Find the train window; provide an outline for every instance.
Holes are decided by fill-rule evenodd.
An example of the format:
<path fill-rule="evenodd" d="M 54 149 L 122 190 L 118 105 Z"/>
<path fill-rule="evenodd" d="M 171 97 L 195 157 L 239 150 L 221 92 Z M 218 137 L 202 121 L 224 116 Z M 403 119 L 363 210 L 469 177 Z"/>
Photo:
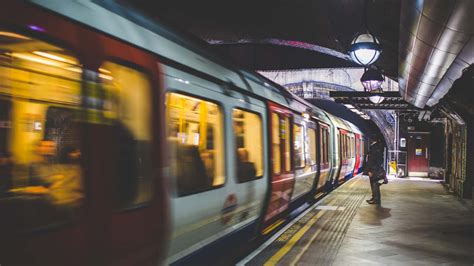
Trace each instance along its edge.
<path fill-rule="evenodd" d="M 115 132 L 117 137 L 118 156 L 116 156 L 117 174 L 114 181 L 115 185 L 115 201 L 117 209 L 124 209 L 143 204 L 150 201 L 152 197 L 151 158 L 152 135 L 151 128 L 151 99 L 150 83 L 147 75 L 140 71 L 130 67 L 111 62 L 105 62 L 99 69 L 99 77 L 102 85 L 112 101 L 107 104 L 108 112 L 104 114 L 108 116 L 114 121 L 113 123 L 116 128 Z"/>
<path fill-rule="evenodd" d="M 347 136 L 345 135 L 343 135 L 343 139 L 344 141 L 343 145 L 344 149 L 344 159 L 347 159 L 348 157 L 347 140 Z"/>
<path fill-rule="evenodd" d="M 295 165 L 296 168 L 301 168 L 305 166 L 305 149 L 304 144 L 305 140 L 304 135 L 303 129 L 304 130 L 303 126 L 302 126 L 298 124 L 294 124 L 293 131 L 293 138 L 294 136 L 293 146 Z"/>
<path fill-rule="evenodd" d="M 77 120 L 81 98 L 81 64 L 69 51 L 42 41 L 10 31 L 0 30 L 0 194 L 0 208 L 2 215 L 0 221 L 0 231 L 5 229 L 11 232 L 26 232 L 65 223 L 74 218 L 83 202 L 83 172 L 81 160 L 80 128 Z"/>
<path fill-rule="evenodd" d="M 254 113 L 237 109 L 233 109 L 233 122 L 236 145 L 236 161 L 235 159 L 238 182 L 246 182 L 263 176 L 263 155 L 262 124 L 261 117 Z"/>
<path fill-rule="evenodd" d="M 345 135 L 344 138 L 344 146 L 345 154 L 345 158 L 348 159 L 350 155 L 349 152 L 349 139 L 347 135 Z"/>
<path fill-rule="evenodd" d="M 340 149 L 341 159 L 345 159 L 344 148 L 344 136 L 341 134 L 339 134 L 339 141 Z"/>
<path fill-rule="evenodd" d="M 291 163 L 290 148 L 291 150 L 290 137 L 290 122 L 289 118 L 285 116 L 283 120 L 282 126 L 284 131 L 283 132 L 282 137 L 284 141 L 285 148 L 284 153 L 285 171 L 288 172 L 291 170 Z"/>
<path fill-rule="evenodd" d="M 327 129 L 322 127 L 320 129 L 321 135 L 320 133 L 321 145 L 320 151 L 321 153 L 321 163 L 327 163 L 328 161 L 328 156 L 327 143 L 328 145 L 327 136 Z"/>
<path fill-rule="evenodd" d="M 281 154 L 280 133 L 280 118 L 278 114 L 276 113 L 272 113 L 272 139 L 273 161 L 273 173 L 278 175 L 281 171 Z"/>
<path fill-rule="evenodd" d="M 330 138 L 329 133 L 329 129 L 326 129 L 325 132 L 326 139 L 325 146 L 325 154 L 326 158 L 325 162 L 328 163 L 329 163 L 329 144 Z"/>
<path fill-rule="evenodd" d="M 346 159 L 349 159 L 351 157 L 350 152 L 350 139 L 346 134 L 345 139 L 345 147 L 346 155 Z"/>
<path fill-rule="evenodd" d="M 351 158 L 354 158 L 355 156 L 355 138 L 353 137 L 351 137 Z"/>
<path fill-rule="evenodd" d="M 330 133 L 329 129 L 326 129 L 326 148 L 325 146 L 326 150 L 326 162 L 330 163 L 329 162 L 329 151 L 330 139 L 330 135 L 329 131 Z"/>
<path fill-rule="evenodd" d="M 352 158 L 352 148 L 351 139 L 348 135 L 346 138 L 347 142 L 346 140 L 347 146 L 347 152 L 348 158 Z"/>
<path fill-rule="evenodd" d="M 167 136 L 170 146 L 170 154 L 171 173 L 176 179 L 177 192 L 178 196 L 184 196 L 201 192 L 222 186 L 225 182 L 224 169 L 224 156 L 222 111 L 217 104 L 197 98 L 176 93 L 167 93 L 166 105 L 167 109 Z"/>
<path fill-rule="evenodd" d="M 316 139 L 316 133 L 315 129 L 311 128 L 308 128 L 308 148 L 309 148 L 308 152 L 309 152 L 308 156 L 309 160 L 309 164 L 312 165 L 316 164 L 317 160 L 316 159 L 316 152 L 317 148 Z"/>

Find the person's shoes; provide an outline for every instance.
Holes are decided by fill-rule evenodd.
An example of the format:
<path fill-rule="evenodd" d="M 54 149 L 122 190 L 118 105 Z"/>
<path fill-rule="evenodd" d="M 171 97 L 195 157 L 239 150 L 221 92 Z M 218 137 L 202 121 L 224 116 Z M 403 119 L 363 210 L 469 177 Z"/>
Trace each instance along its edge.
<path fill-rule="evenodd" d="M 374 201 L 374 199 L 372 198 L 365 201 L 370 204 L 371 201 Z"/>
<path fill-rule="evenodd" d="M 375 204 L 380 205 L 380 201 L 370 200 L 371 201 L 367 200 L 367 203 L 373 205 L 371 204 Z"/>

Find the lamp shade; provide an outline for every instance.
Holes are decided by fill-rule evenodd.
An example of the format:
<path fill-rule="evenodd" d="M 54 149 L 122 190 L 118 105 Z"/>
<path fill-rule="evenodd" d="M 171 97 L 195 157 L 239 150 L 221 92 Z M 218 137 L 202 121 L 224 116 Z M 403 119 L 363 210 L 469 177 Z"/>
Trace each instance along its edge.
<path fill-rule="evenodd" d="M 358 33 L 354 38 L 351 43 L 350 49 L 349 50 L 349 54 L 352 60 L 357 63 L 361 65 L 366 66 L 373 64 L 379 57 L 381 52 L 381 47 L 380 43 L 374 35 L 368 32 L 364 33 Z"/>
<path fill-rule="evenodd" d="M 380 71 L 373 69 L 369 69 L 365 71 L 360 80 L 365 90 L 366 91 L 370 92 L 377 89 L 381 88 L 382 82 L 383 84 L 384 79 Z"/>
<path fill-rule="evenodd" d="M 383 92 L 384 91 L 380 88 L 370 91 L 371 95 L 370 97 L 369 95 L 369 99 L 372 103 L 376 104 L 379 104 L 384 101 Z"/>
<path fill-rule="evenodd" d="M 379 95 L 373 95 L 375 96 L 370 96 L 369 99 L 372 103 L 376 104 L 380 104 L 382 101 L 383 103 L 384 97 Z"/>

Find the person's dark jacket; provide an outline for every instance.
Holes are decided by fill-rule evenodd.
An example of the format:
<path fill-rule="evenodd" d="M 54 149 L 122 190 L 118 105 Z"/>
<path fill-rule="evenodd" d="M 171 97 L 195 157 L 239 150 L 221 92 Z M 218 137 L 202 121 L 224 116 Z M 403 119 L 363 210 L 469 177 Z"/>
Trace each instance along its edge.
<path fill-rule="evenodd" d="M 384 148 L 383 144 L 379 141 L 375 141 L 377 142 L 372 143 L 369 148 L 369 152 L 367 156 L 366 163 L 364 169 L 364 174 L 368 174 L 368 172 L 377 172 L 382 168 L 383 158 L 383 152 Z"/>

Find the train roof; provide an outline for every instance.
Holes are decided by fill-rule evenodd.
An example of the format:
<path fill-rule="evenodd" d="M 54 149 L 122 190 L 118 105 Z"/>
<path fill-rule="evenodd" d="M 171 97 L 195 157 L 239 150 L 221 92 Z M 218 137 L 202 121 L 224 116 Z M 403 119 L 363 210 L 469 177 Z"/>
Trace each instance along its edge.
<path fill-rule="evenodd" d="M 265 78 L 249 71 L 241 70 L 212 53 L 203 42 L 198 41 L 194 38 L 178 32 L 161 23 L 149 19 L 140 13 L 111 0 L 81 0 L 75 1 L 53 0 L 30 0 L 30 2 L 62 15 L 138 47 L 156 54 L 162 58 L 191 68 L 237 87 L 242 90 L 270 99 L 282 104 L 290 102 L 286 98 L 291 98 L 289 92 L 281 86 L 277 86 Z"/>
<path fill-rule="evenodd" d="M 29 0 L 33 3 L 100 31 L 138 47 L 156 54 L 162 58 L 194 69 L 219 80 L 223 83 L 228 83 L 240 90 L 244 90 L 251 94 L 256 95 L 301 112 L 309 112 L 316 118 L 324 122 L 329 123 L 328 113 L 320 109 L 291 93 L 281 86 L 255 72 L 240 69 L 226 62 L 208 50 L 203 42 L 179 32 L 153 20 L 149 19 L 144 15 L 112 0 L 79 0 L 75 1 L 53 0 Z"/>

